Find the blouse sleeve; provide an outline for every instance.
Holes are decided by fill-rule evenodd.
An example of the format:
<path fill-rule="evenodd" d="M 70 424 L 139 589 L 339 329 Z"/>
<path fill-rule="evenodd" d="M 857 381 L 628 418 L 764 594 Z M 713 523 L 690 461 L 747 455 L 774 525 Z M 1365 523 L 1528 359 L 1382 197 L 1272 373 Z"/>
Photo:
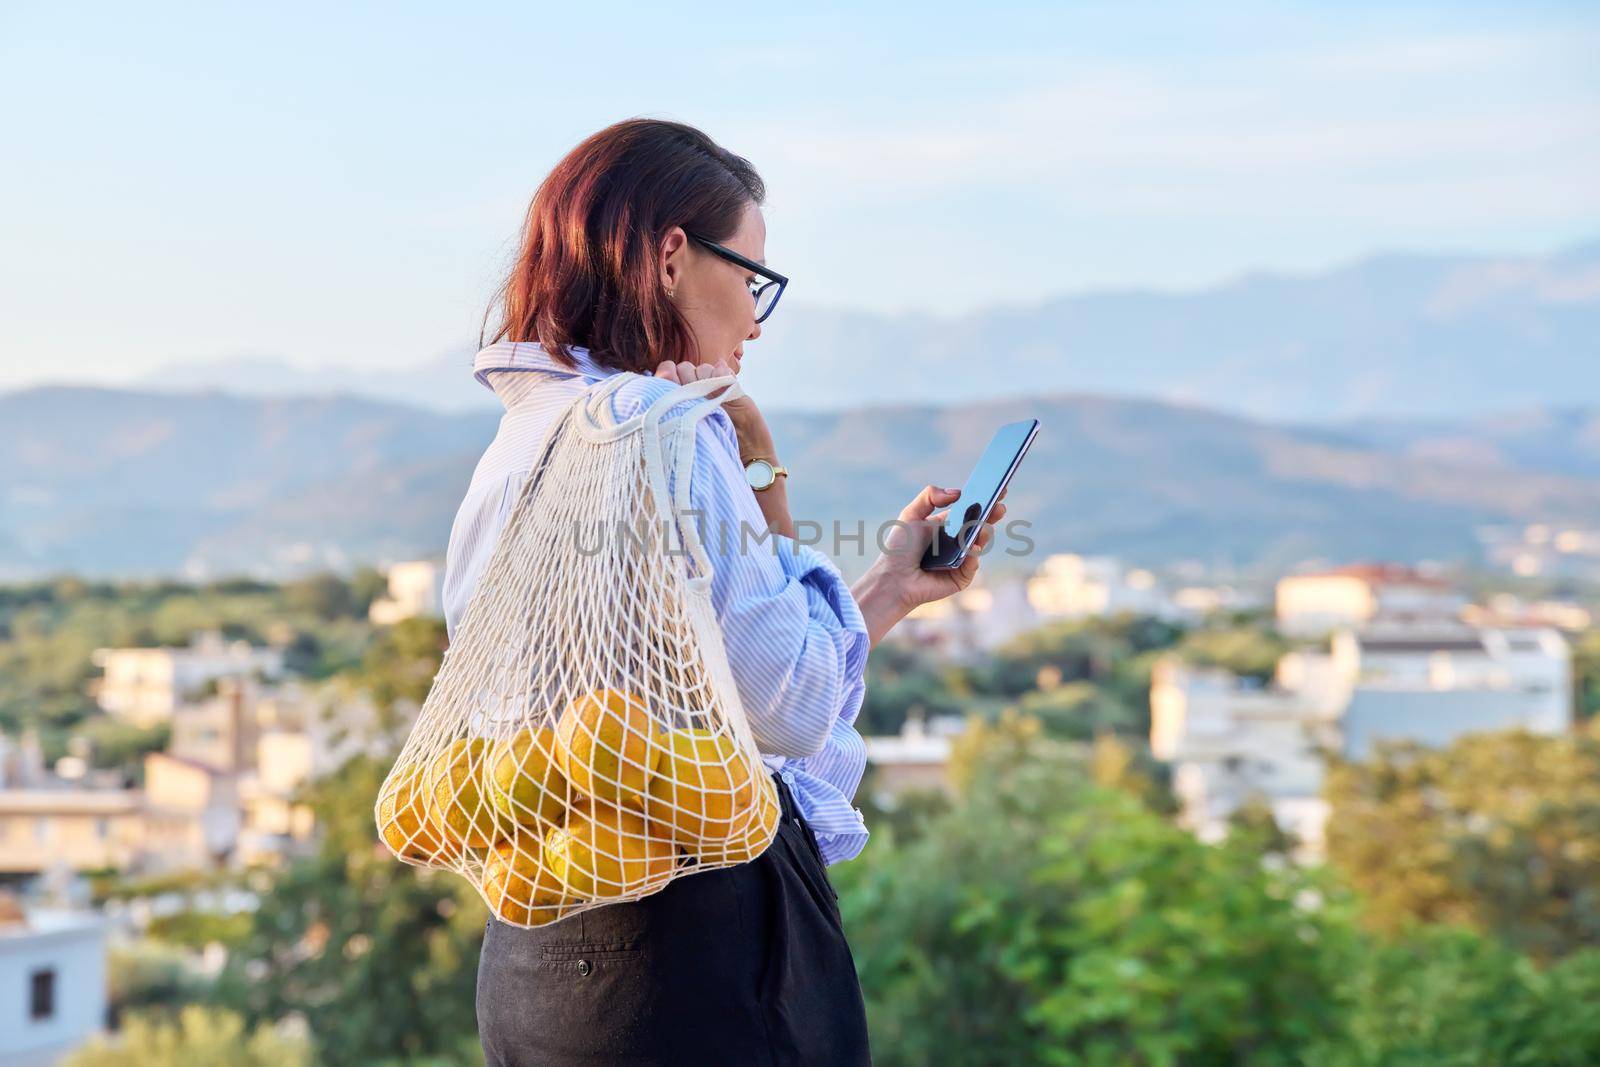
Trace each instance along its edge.
<path fill-rule="evenodd" d="M 835 564 L 820 552 L 789 537 L 766 531 L 767 523 L 747 483 L 731 419 L 719 408 L 696 424 L 696 453 L 688 495 L 713 569 L 712 597 L 733 674 L 760 751 L 797 760 L 822 752 L 837 720 L 853 725 L 862 704 L 870 639 L 860 609 Z M 646 378 L 618 390 L 615 407 L 619 418 L 627 418 L 673 387 L 665 379 Z M 668 418 L 694 404 L 694 400 L 668 411 Z"/>

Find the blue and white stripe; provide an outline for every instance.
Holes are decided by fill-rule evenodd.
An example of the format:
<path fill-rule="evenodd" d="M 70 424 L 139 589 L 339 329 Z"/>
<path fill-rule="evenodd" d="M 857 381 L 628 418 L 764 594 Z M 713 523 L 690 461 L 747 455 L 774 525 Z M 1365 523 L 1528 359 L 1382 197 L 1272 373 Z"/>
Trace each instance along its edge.
<path fill-rule="evenodd" d="M 801 813 L 816 834 L 826 864 L 854 858 L 869 837 L 859 810 L 850 805 L 866 764 L 865 744 L 853 726 L 864 698 L 869 636 L 858 606 L 834 563 L 817 550 L 776 533 L 764 540 L 741 538 L 740 530 L 765 531 L 766 521 L 746 480 L 731 419 L 719 408 L 699 422 L 690 494 L 713 566 L 712 597 L 733 674 L 764 762 L 789 784 Z M 539 344 L 503 342 L 486 347 L 475 356 L 474 377 L 499 395 L 506 407 L 497 435 L 481 457 L 450 532 L 443 594 L 447 629 L 453 634 L 553 420 L 586 386 L 616 372 L 593 362 L 584 348 L 575 349 L 577 371 L 557 363 Z M 612 404 L 618 420 L 633 417 L 674 386 L 664 379 L 642 377 L 617 389 Z M 671 418 L 694 401 L 667 412 Z"/>

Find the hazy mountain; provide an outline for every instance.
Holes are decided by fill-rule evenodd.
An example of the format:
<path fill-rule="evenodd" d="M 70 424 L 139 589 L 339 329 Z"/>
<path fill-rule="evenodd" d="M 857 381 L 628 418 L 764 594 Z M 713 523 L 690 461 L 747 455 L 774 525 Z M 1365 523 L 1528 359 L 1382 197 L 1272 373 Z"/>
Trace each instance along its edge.
<path fill-rule="evenodd" d="M 1418 458 L 1490 467 L 1535 469 L 1587 478 L 1600 478 L 1600 412 L 1592 408 L 1553 407 L 1524 409 L 1474 417 L 1435 419 L 1371 418 L 1335 423 L 1332 427 L 1372 446 Z"/>
<path fill-rule="evenodd" d="M 347 394 L 445 412 L 499 410 L 499 401 L 472 377 L 472 360 L 476 349 L 467 347 L 418 366 L 385 369 L 382 373 L 345 367 L 302 368 L 285 360 L 262 356 L 207 362 L 172 364 L 144 377 L 141 386 L 168 391 L 218 390 L 243 395 L 265 397 Z"/>
<path fill-rule="evenodd" d="M 186 563 L 212 561 L 234 569 L 269 572 L 336 559 L 345 546 L 361 555 L 407 554 L 440 538 L 440 503 L 420 498 L 441 463 L 449 470 L 435 492 L 464 487 L 476 451 L 493 435 L 493 417 L 454 417 L 349 397 L 262 399 L 215 393 L 176 394 L 50 387 L 0 396 L 0 575 L 64 568 L 96 573 L 176 571 Z M 362 525 L 364 511 L 380 501 L 387 505 L 381 521 Z"/>
<path fill-rule="evenodd" d="M 1473 527 L 1481 522 L 1562 519 L 1600 523 L 1600 477 L 1561 461 L 1560 433 L 1497 439 L 1443 454 L 1420 446 L 1418 432 L 1394 423 L 1301 427 L 1265 423 L 1189 405 L 1071 394 L 943 407 L 896 405 L 849 412 L 775 414 L 772 420 L 782 456 L 793 472 L 790 494 L 796 518 L 873 524 L 892 517 L 922 484 L 961 482 L 995 425 L 1031 414 L 1043 420 L 1042 432 L 1009 497 L 1013 518 L 1027 518 L 1037 550 L 1107 551 L 1147 564 L 1187 559 L 1280 565 L 1308 557 L 1461 558 L 1474 554 Z M 274 399 L 44 387 L 0 397 L 0 575 L 11 577 L 67 569 L 96 574 L 253 572 L 278 575 L 314 567 L 440 552 L 476 458 L 495 430 L 494 413 L 441 414 L 353 397 Z M 1552 426 L 1594 426 L 1570 414 L 1552 417 Z M 840 565 L 851 571 L 862 564 L 847 546 Z"/>
<path fill-rule="evenodd" d="M 1384 255 L 1321 273 L 1294 275 L 1262 273 L 1191 293 L 1097 292 L 959 317 L 876 315 L 805 307 L 802 281 L 750 351 L 744 374 L 751 393 L 773 408 L 824 410 L 889 403 L 959 403 L 1010 396 L 1080 392 L 1184 401 L 1261 418 L 1302 421 L 1379 416 L 1455 417 L 1525 406 L 1600 405 L 1600 241 L 1545 258 Z M 471 345 L 419 367 L 372 372 L 306 371 L 261 360 L 175 368 L 151 377 L 163 387 L 214 387 L 266 395 L 341 390 L 443 410 L 493 409 L 494 398 L 470 379 Z"/>

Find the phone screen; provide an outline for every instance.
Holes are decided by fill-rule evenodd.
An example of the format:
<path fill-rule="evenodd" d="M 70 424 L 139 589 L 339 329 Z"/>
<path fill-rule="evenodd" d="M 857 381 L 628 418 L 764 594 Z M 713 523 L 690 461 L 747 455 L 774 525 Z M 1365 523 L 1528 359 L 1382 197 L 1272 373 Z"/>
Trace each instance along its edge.
<path fill-rule="evenodd" d="M 950 506 L 945 520 L 922 562 L 923 569 L 947 569 L 959 566 L 1001 492 L 1007 484 L 1037 432 L 1038 420 L 1030 419 L 1004 425 L 998 429 L 964 485 L 960 497 Z"/>

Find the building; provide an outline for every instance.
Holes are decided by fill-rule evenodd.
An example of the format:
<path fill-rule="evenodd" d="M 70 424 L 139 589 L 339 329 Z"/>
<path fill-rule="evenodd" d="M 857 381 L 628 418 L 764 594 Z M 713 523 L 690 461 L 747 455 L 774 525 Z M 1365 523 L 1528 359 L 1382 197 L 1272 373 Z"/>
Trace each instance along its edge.
<path fill-rule="evenodd" d="M 1338 745 L 1337 723 L 1341 707 L 1337 675 L 1300 662 L 1287 669 L 1306 678 L 1306 688 L 1256 684 L 1221 669 L 1192 667 L 1175 656 L 1166 656 L 1153 665 L 1151 692 L 1151 745 L 1154 756 L 1173 764 L 1173 789 L 1182 806 L 1182 822 L 1204 840 L 1215 841 L 1226 835 L 1230 816 L 1253 796 L 1265 800 L 1282 828 L 1297 835 L 1307 855 L 1319 855 L 1327 809 L 1320 796 L 1326 751 Z M 1308 676 L 1313 672 L 1324 675 L 1313 683 Z"/>
<path fill-rule="evenodd" d="M 1470 625 L 1489 627 L 1515 627 L 1530 628 L 1549 627 L 1574 633 L 1589 629 L 1596 624 L 1594 614 L 1587 608 L 1573 600 L 1553 599 L 1528 600 L 1509 593 L 1498 593 L 1488 597 L 1481 603 L 1470 604 L 1462 611 L 1462 620 Z"/>
<path fill-rule="evenodd" d="M 37 875 L 62 867 L 77 870 L 108 868 L 126 869 L 137 865 L 143 855 L 144 825 L 142 798 L 138 791 L 122 789 L 93 789 L 40 785 L 27 788 L 0 788 L 0 873 L 15 875 Z"/>
<path fill-rule="evenodd" d="M 1521 577 L 1561 577 L 1593 580 L 1600 576 L 1600 530 L 1588 527 L 1536 523 L 1522 526 L 1491 525 L 1479 527 L 1476 532 L 1487 561 Z"/>
<path fill-rule="evenodd" d="M 973 585 L 947 598 L 922 604 L 911 611 L 896 629 L 896 639 L 935 651 L 957 661 L 980 658 L 1019 634 L 1036 627 L 1040 621 L 1028 600 L 1026 585 L 1023 581 L 1010 579 L 989 583 L 980 578 Z"/>
<path fill-rule="evenodd" d="M 228 678 L 280 678 L 284 671 L 284 658 L 281 650 L 255 647 L 244 641 L 227 641 L 214 631 L 196 635 L 189 648 L 138 648 L 98 649 L 93 654 L 93 662 L 102 669 L 103 675 L 95 684 L 92 692 L 102 709 L 144 726 L 165 721 L 182 705 L 203 698 L 216 680 Z"/>
<path fill-rule="evenodd" d="M 106 931 L 103 922 L 94 916 L 68 912 L 34 910 L 25 913 L 13 898 L 0 896 L 0 1062 L 10 1067 L 49 1067 L 103 1028 L 107 1006 Z"/>
<path fill-rule="evenodd" d="M 1458 619 L 1467 599 L 1448 583 L 1405 566 L 1386 564 L 1356 564 L 1335 569 L 1284 577 L 1276 584 L 1276 621 L 1281 632 L 1296 636 L 1319 636 L 1339 627 L 1359 627 L 1381 617 L 1399 622 Z"/>
<path fill-rule="evenodd" d="M 239 779 L 235 773 L 201 762 L 164 753 L 152 753 L 145 757 L 144 819 L 145 830 L 143 863 L 147 868 L 165 870 L 217 867 L 229 861 L 235 850 L 242 826 Z"/>
<path fill-rule="evenodd" d="M 873 769 L 873 782 L 877 800 L 884 805 L 890 803 L 897 794 L 914 789 L 949 790 L 948 767 L 954 737 L 965 728 L 964 719 L 945 715 L 927 723 L 920 717 L 908 718 L 898 735 L 864 737 L 868 763 Z"/>
<path fill-rule="evenodd" d="M 1040 619 L 1104 616 L 1127 612 L 1146 615 L 1163 615 L 1168 609 L 1153 573 L 1142 569 L 1126 569 L 1116 557 L 1054 554 L 1045 559 L 1027 585 L 1027 599 Z"/>
<path fill-rule="evenodd" d="M 1327 753 L 1365 759 L 1378 743 L 1407 740 L 1440 747 L 1469 732 L 1520 728 L 1543 734 L 1560 734 L 1571 728 L 1573 692 L 1570 648 L 1556 629 L 1478 628 L 1445 622 L 1407 623 L 1390 620 L 1334 633 L 1328 652 L 1297 651 L 1280 658 L 1272 682 L 1263 686 L 1216 669 L 1195 668 L 1169 655 L 1156 664 L 1151 684 L 1151 750 L 1170 764 L 1185 823 L 1206 840 L 1222 837 L 1231 814 L 1252 795 L 1268 802 L 1282 827 L 1300 837 L 1306 857 L 1319 855 L 1327 811 L 1320 797 Z"/>
<path fill-rule="evenodd" d="M 419 616 L 442 617 L 442 568 L 433 561 L 413 561 L 394 564 L 387 573 L 388 585 L 387 596 L 373 601 L 369 608 L 370 621 L 378 625 L 391 625 L 404 619 Z"/>
<path fill-rule="evenodd" d="M 1349 758 L 1365 758 L 1376 742 L 1406 739 L 1440 747 L 1468 732 L 1520 728 L 1540 734 L 1568 732 L 1573 722 L 1573 685 L 1570 646 L 1556 629 L 1481 628 L 1458 626 L 1405 627 L 1389 625 L 1335 635 L 1333 647 L 1356 666 L 1356 684 L 1343 717 L 1342 752 Z"/>
<path fill-rule="evenodd" d="M 215 694 L 198 702 L 181 705 L 171 713 L 171 733 L 167 748 L 168 754 L 236 773 L 242 772 L 255 764 L 259 731 L 258 708 L 260 686 L 253 678 L 217 678 Z"/>
<path fill-rule="evenodd" d="M 318 748 L 312 735 L 304 730 L 279 729 L 263 733 L 258 742 L 256 770 L 240 782 L 241 824 L 237 859 L 244 863 L 260 863 L 277 857 L 310 839 L 315 824 L 311 808 L 297 799 L 298 791 L 319 772 Z"/>

